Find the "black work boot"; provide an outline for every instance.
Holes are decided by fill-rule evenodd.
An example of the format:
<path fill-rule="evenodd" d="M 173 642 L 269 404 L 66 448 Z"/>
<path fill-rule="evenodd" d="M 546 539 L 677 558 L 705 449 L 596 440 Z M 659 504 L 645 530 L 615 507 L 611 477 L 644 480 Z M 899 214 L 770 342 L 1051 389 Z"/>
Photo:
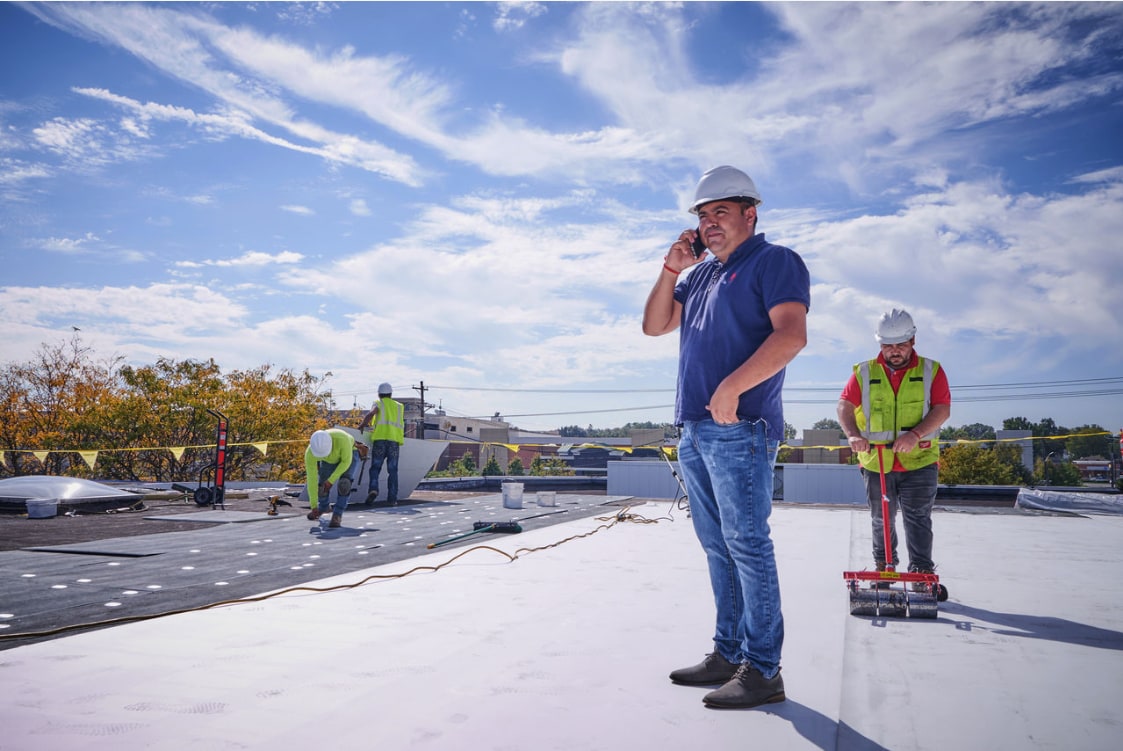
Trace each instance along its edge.
<path fill-rule="evenodd" d="M 372 508 L 374 505 L 379 493 L 377 489 L 368 493 L 365 500 L 364 505 L 368 508 Z"/>
<path fill-rule="evenodd" d="M 690 667 L 676 670 L 670 673 L 670 678 L 674 683 L 682 685 L 704 685 L 723 684 L 732 678 L 738 669 L 738 665 L 730 662 L 723 657 L 719 652 L 716 651 L 707 655 L 701 663 Z"/>
<path fill-rule="evenodd" d="M 337 528 L 341 527 L 342 515 L 338 513 L 333 513 L 329 524 L 329 528 Z"/>
<path fill-rule="evenodd" d="M 762 673 L 746 662 L 739 666 L 734 676 L 720 688 L 703 697 L 704 705 L 713 708 L 749 708 L 768 703 L 782 702 L 786 699 L 782 677 L 779 672 L 771 679 L 765 678 Z"/>

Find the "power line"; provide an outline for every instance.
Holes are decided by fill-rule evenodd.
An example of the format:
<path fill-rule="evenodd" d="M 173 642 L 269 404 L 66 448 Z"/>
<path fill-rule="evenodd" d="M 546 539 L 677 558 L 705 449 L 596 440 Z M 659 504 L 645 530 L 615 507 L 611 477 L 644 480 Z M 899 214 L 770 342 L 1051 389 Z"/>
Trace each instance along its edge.
<path fill-rule="evenodd" d="M 1064 399 L 1123 395 L 1123 388 L 1102 388 L 1114 384 L 1123 384 L 1123 376 L 1101 378 L 951 385 L 955 403 L 979 403 L 1021 400 Z M 516 388 L 451 385 L 430 385 L 425 387 L 427 391 L 438 390 L 496 393 L 564 394 L 675 393 L 675 388 L 629 389 Z M 529 413 L 504 413 L 504 417 L 517 418 L 614 413 L 673 409 L 674 404 L 661 404 L 610 408 Z M 785 387 L 783 392 L 801 394 L 823 392 L 837 395 L 842 389 L 838 386 L 824 387 Z M 784 404 L 837 404 L 837 396 L 821 398 L 784 398 Z M 1015 391 L 1015 393 L 962 394 L 973 390 L 985 391 L 1000 390 Z M 1098 386 L 1084 390 L 1072 390 L 1081 386 Z M 489 420 L 493 415 L 472 418 Z M 1063 389 L 1059 390 L 1033 391 L 1037 389 Z"/>
<path fill-rule="evenodd" d="M 585 394 L 608 393 L 662 393 L 675 392 L 673 388 L 638 389 L 634 388 L 624 389 L 541 389 L 519 388 L 479 387 L 434 385 L 427 388 L 436 389 L 489 392 L 536 393 L 568 393 Z"/>
<path fill-rule="evenodd" d="M 585 394 L 612 393 L 674 393 L 674 387 L 646 389 L 603 389 L 515 388 L 433 385 L 427 388 L 436 389 L 482 392 Z M 971 384 L 956 384 L 949 387 L 954 391 L 978 389 L 1029 389 L 1051 387 L 1072 387 L 1084 384 L 1102 384 L 1123 383 L 1123 376 L 1098 378 L 1026 382 Z M 783 390 L 787 392 L 828 392 L 837 393 L 841 391 L 841 386 L 804 387 L 787 387 Z M 1105 394 L 1119 393 L 1113 390 Z"/>

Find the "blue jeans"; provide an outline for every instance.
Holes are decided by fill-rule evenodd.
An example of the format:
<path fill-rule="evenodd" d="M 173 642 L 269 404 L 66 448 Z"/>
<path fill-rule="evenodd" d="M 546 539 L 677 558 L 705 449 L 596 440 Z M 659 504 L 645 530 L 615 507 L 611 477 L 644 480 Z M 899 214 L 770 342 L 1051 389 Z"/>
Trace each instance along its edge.
<path fill-rule="evenodd" d="M 351 464 L 335 484 L 336 498 L 333 513 L 341 515 L 347 507 L 349 494 L 339 493 L 339 482 L 345 478 L 349 479 L 349 484 L 354 484 L 354 480 L 360 466 L 360 459 L 357 449 L 353 451 Z M 318 486 L 322 487 L 323 484 L 337 468 L 338 463 L 329 463 L 320 461 L 318 465 Z M 331 491 L 327 494 L 320 493 L 318 500 L 319 506 L 326 511 L 327 501 Z"/>
<path fill-rule="evenodd" d="M 909 570 L 934 571 L 932 558 L 933 538 L 931 515 L 938 487 L 938 464 L 933 464 L 911 471 L 886 471 L 886 494 L 889 499 L 892 555 L 890 562 L 896 564 L 899 560 L 897 553 L 896 511 L 899 505 L 902 512 L 909 559 Z M 871 514 L 871 524 L 874 560 L 876 564 L 885 563 L 884 524 L 882 519 L 880 474 L 863 468 L 862 472 L 866 487 Z"/>
<path fill-rule="evenodd" d="M 767 425 L 761 420 L 721 426 L 711 420 L 685 422 L 679 448 L 679 460 L 688 494 L 692 523 L 706 556 L 716 609 L 715 649 L 727 660 L 736 664 L 748 662 L 769 679 L 779 671 L 784 631 L 778 576 L 768 520 L 772 509 L 773 470 L 779 442 L 767 439 Z"/>
<path fill-rule="evenodd" d="M 369 471 L 369 491 L 373 492 L 379 488 L 378 479 L 384 459 L 387 467 L 387 502 L 396 502 L 398 491 L 398 469 L 400 449 L 400 444 L 392 440 L 374 440 L 369 453 L 371 464 Z"/>

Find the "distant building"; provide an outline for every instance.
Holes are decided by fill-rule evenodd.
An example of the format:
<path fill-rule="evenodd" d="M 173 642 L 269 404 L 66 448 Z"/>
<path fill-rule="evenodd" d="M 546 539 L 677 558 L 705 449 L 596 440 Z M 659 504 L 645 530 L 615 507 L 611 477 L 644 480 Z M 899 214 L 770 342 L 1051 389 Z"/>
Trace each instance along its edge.
<path fill-rule="evenodd" d="M 1110 482 L 1112 478 L 1112 460 L 1090 460 L 1074 460 L 1072 463 L 1078 470 L 1082 482 Z"/>

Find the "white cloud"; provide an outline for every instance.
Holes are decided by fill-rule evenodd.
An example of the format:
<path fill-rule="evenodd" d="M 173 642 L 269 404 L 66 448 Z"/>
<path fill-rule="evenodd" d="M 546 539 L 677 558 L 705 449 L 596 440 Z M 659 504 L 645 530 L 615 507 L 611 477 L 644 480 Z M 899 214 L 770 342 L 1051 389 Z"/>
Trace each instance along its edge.
<path fill-rule="evenodd" d="M 280 207 L 282 210 L 287 212 L 305 216 L 310 216 L 315 214 L 314 210 L 308 207 L 299 205 L 284 205 Z"/>
<path fill-rule="evenodd" d="M 87 246 L 91 243 L 99 243 L 101 239 L 91 232 L 80 238 L 49 238 L 42 240 L 38 246 L 47 251 L 58 252 L 66 254 L 83 253 L 88 251 Z"/>
<path fill-rule="evenodd" d="M 299 263 L 304 257 L 302 254 L 291 251 L 284 251 L 274 254 L 255 251 L 250 251 L 236 258 L 226 259 L 207 259 L 199 261 L 176 261 L 175 266 L 183 268 L 196 268 L 208 266 L 215 267 L 262 267 L 272 265 L 291 265 Z"/>
<path fill-rule="evenodd" d="M 9 186 L 17 186 L 27 181 L 51 177 L 53 173 L 48 166 L 36 163 L 30 163 L 16 159 L 5 157 L 0 159 L 0 185 Z"/>
<path fill-rule="evenodd" d="M 1123 218 L 1117 208 L 1123 198 L 1123 181 L 1080 194 L 1051 196 L 1009 195 L 994 183 L 951 183 L 946 189 L 914 197 L 892 215 L 867 216 L 780 228 L 777 239 L 801 250 L 819 284 L 813 299 L 809 352 L 826 356 L 833 351 L 864 352 L 870 345 L 870 333 L 878 315 L 890 306 L 905 306 L 923 324 L 924 339 L 946 350 L 969 351 L 980 359 L 972 366 L 980 374 L 999 366 L 1032 369 L 1037 358 L 1057 359 L 1100 349 L 1098 341 L 1123 339 L 1123 300 L 1113 291 L 1114 280 L 1123 278 L 1123 256 L 1103 252 L 1123 230 Z M 1016 353 L 1016 361 L 999 363 L 986 354 L 1002 348 Z M 1002 347 L 1003 343 L 1021 341 L 1022 347 Z"/>
<path fill-rule="evenodd" d="M 496 16 L 493 21 L 493 27 L 500 32 L 516 30 L 521 28 L 532 19 L 548 13 L 548 8 L 546 4 L 538 2 L 509 1 L 496 4 Z"/>

